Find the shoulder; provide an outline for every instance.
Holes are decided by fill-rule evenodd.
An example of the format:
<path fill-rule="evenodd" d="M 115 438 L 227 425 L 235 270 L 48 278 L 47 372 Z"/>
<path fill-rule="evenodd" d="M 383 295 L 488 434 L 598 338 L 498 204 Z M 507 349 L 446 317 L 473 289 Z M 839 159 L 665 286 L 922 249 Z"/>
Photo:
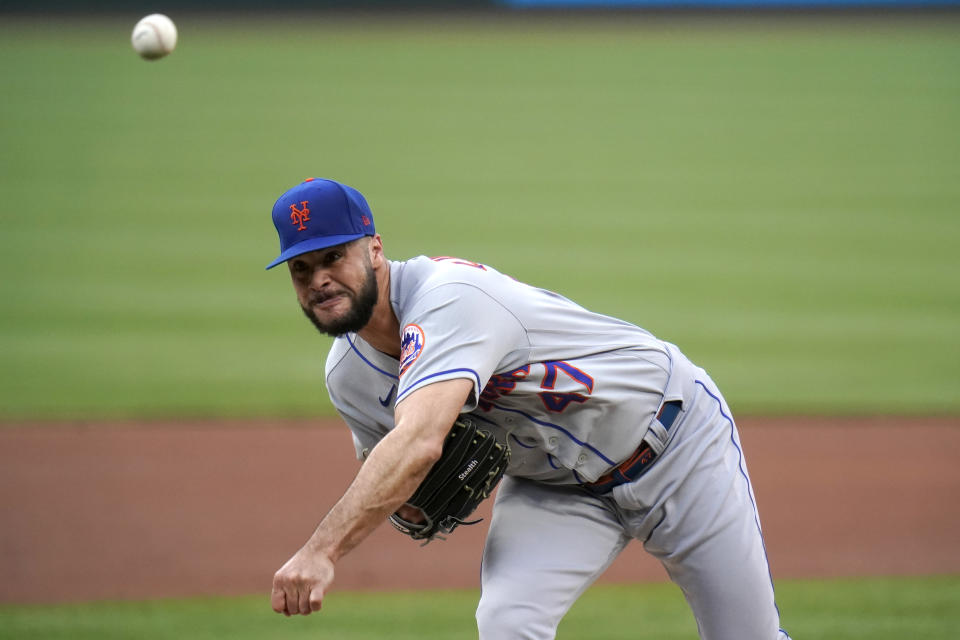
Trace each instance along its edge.
<path fill-rule="evenodd" d="M 429 297 L 439 291 L 448 292 L 452 291 L 503 292 L 504 288 L 519 284 L 514 280 L 502 274 L 492 267 L 464 259 L 444 256 L 434 257 L 419 256 L 401 263 L 392 263 L 391 276 L 391 300 L 396 311 L 402 311 L 425 297 Z"/>

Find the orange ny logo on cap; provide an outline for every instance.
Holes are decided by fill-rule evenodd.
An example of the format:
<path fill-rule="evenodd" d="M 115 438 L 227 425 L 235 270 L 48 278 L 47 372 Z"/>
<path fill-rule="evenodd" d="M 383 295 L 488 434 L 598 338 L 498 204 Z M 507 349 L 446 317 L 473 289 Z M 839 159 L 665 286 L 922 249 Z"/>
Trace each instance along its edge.
<path fill-rule="evenodd" d="M 302 209 L 297 209 L 295 204 L 290 205 L 292 224 L 299 225 L 297 229 L 299 231 L 306 230 L 305 222 L 310 220 L 309 216 L 308 201 L 301 201 L 301 205 Z"/>

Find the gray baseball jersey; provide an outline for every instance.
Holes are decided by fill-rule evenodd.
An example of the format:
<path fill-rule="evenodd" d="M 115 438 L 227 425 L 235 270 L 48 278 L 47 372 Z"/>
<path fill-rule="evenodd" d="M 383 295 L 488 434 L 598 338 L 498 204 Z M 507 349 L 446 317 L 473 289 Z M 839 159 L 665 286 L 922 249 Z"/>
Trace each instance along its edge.
<path fill-rule="evenodd" d="M 736 429 L 720 394 L 707 375 L 673 347 L 633 324 L 592 312 L 555 293 L 523 284 L 487 266 L 458 259 L 420 257 L 390 264 L 390 302 L 401 327 L 401 359 L 378 352 L 353 333 L 335 340 L 326 363 L 326 384 L 333 403 L 350 428 L 362 459 L 394 425 L 393 406 L 416 389 L 439 381 L 466 377 L 475 387 L 462 411 L 482 422 L 512 447 L 511 462 L 498 496 L 484 554 L 481 603 L 476 614 L 481 638 L 553 638 L 559 621 L 579 594 L 605 569 L 630 539 L 640 539 L 687 595 L 703 639 L 771 640 L 789 638 L 780 629 L 757 512 Z M 645 443 L 659 457 L 645 475 L 598 497 L 579 486 L 593 482 L 630 457 Z M 669 429 L 658 421 L 658 411 L 669 401 L 683 407 Z"/>
<path fill-rule="evenodd" d="M 400 362 L 373 349 L 354 334 L 336 340 L 327 362 L 327 386 L 334 403 L 353 431 L 359 453 L 370 448 L 393 426 L 392 405 L 416 389 L 432 382 L 464 377 L 474 382 L 474 393 L 464 409 L 485 423 L 515 450 L 508 473 L 555 483 L 575 483 L 594 480 L 637 448 L 663 397 L 670 362 L 663 343 L 635 325 L 588 311 L 560 295 L 523 284 L 487 266 L 454 259 L 419 258 L 391 264 L 391 303 L 403 330 L 402 355 Z"/>

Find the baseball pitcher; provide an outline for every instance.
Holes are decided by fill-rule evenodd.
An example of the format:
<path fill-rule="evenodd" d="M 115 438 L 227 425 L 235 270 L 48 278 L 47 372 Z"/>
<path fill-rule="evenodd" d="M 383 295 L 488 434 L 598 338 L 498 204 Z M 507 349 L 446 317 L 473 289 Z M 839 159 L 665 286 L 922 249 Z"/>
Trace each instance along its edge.
<path fill-rule="evenodd" d="M 499 484 L 482 563 L 482 593 L 476 616 L 480 638 L 487 640 L 554 639 L 559 622 L 573 603 L 632 540 L 659 560 L 687 598 L 703 640 L 784 640 L 751 483 L 732 412 L 712 379 L 674 346 L 629 323 L 589 311 L 560 295 L 519 282 L 486 265 L 449 257 L 388 261 L 367 202 L 356 189 L 328 179 L 310 179 L 282 194 L 272 210 L 282 252 L 267 268 L 286 263 L 301 309 L 320 332 L 336 337 L 326 362 L 326 381 L 330 397 L 352 433 L 361 466 L 354 481 L 305 543 L 273 577 L 272 608 L 289 616 L 317 611 L 333 581 L 336 563 L 386 520 L 411 538 L 427 540 L 452 533 Z"/>

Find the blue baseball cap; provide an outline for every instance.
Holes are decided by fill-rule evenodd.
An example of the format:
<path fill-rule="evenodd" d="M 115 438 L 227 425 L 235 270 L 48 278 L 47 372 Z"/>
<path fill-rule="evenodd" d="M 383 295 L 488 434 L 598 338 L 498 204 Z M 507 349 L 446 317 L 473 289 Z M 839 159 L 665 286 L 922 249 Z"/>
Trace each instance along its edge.
<path fill-rule="evenodd" d="M 273 222 L 279 236 L 281 253 L 277 259 L 266 266 L 267 270 L 298 255 L 352 241 L 362 237 L 376 235 L 373 219 L 368 203 L 358 190 L 333 180 L 321 178 L 310 178 L 284 193 L 273 206 L 272 215 Z"/>

